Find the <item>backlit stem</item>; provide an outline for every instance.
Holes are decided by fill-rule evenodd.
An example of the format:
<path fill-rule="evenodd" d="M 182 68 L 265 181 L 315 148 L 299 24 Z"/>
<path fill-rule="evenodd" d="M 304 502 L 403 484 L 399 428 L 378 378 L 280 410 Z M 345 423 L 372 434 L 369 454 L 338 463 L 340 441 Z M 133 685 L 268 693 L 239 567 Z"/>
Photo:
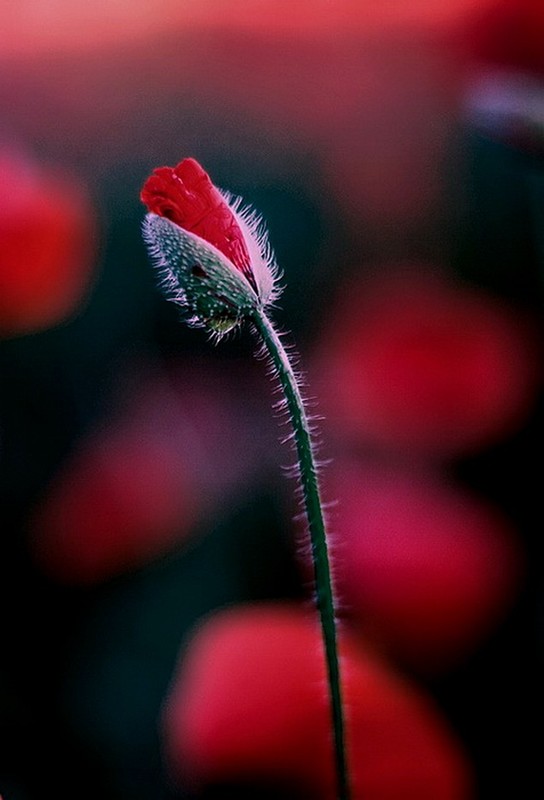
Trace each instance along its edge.
<path fill-rule="evenodd" d="M 338 800 L 350 800 L 346 759 L 345 732 L 333 592 L 328 544 L 310 428 L 307 415 L 293 368 L 280 339 L 271 322 L 262 310 L 256 310 L 251 317 L 263 340 L 275 368 L 285 396 L 295 439 L 301 483 L 311 542 L 317 601 L 325 652 L 334 739 L 334 750 L 338 787 Z"/>

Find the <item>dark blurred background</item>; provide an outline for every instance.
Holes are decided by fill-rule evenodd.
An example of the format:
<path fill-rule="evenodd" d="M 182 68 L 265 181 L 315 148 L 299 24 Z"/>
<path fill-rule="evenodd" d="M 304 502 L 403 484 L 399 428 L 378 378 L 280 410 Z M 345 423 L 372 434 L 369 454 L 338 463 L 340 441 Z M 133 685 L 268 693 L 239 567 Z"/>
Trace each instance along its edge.
<path fill-rule="evenodd" d="M 333 461 L 322 477 L 339 546 L 337 567 L 342 616 L 353 634 L 432 701 L 466 758 L 477 798 L 536 797 L 543 787 L 535 733 L 541 720 L 542 618 L 542 319 L 544 252 L 544 11 L 537 0 L 349 1 L 136 0 L 99 3 L 30 0 L 0 9 L 0 194 L 0 503 L 1 529 L 0 792 L 4 800 L 33 800 L 51 791 L 57 799 L 304 797 L 304 784 L 274 788 L 274 774 L 203 775 L 197 788 L 173 776 L 165 763 L 161 715 L 180 660 L 191 646 L 192 631 L 221 608 L 272 601 L 308 602 L 308 567 L 299 551 L 292 482 L 281 470 L 293 460 L 271 411 L 272 391 L 249 329 L 213 348 L 203 333 L 183 326 L 176 308 L 161 297 L 141 237 L 140 185 L 154 168 L 193 155 L 220 186 L 241 195 L 264 215 L 286 286 L 274 318 L 292 334 L 323 420 L 321 456 Z M 402 800 L 421 796 L 408 783 L 404 792 L 365 795 Z M 232 706 L 243 716 L 243 697 Z"/>

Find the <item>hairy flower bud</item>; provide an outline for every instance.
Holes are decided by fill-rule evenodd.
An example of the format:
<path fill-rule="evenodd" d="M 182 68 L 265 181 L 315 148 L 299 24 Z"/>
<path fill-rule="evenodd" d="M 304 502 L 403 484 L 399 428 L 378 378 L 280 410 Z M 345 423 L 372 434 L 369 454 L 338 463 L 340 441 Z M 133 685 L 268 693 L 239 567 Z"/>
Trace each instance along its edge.
<path fill-rule="evenodd" d="M 162 167 L 154 171 L 142 189 L 141 198 L 150 211 L 144 222 L 143 234 L 153 260 L 161 274 L 161 285 L 167 297 L 186 311 L 189 324 L 202 327 L 219 337 L 231 330 L 256 309 L 263 308 L 277 297 L 275 261 L 259 217 L 250 209 L 240 210 L 241 201 L 223 193 L 213 185 L 207 174 L 194 159 L 186 159 L 174 168 Z"/>

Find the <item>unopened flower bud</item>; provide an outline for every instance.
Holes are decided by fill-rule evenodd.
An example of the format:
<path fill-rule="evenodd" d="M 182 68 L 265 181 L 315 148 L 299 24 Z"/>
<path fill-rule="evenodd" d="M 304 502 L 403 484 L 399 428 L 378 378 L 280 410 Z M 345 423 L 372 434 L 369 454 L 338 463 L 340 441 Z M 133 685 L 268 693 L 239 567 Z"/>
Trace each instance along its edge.
<path fill-rule="evenodd" d="M 256 309 L 263 308 L 277 297 L 278 292 L 275 283 L 277 268 L 259 217 L 250 209 L 240 210 L 241 202 L 216 188 L 207 174 L 194 159 L 185 159 L 176 168 L 163 167 L 154 171 L 143 187 L 141 198 L 150 211 L 144 222 L 144 236 L 151 255 L 161 274 L 162 287 L 169 299 L 185 309 L 190 324 L 204 327 L 219 337 L 235 327 Z"/>

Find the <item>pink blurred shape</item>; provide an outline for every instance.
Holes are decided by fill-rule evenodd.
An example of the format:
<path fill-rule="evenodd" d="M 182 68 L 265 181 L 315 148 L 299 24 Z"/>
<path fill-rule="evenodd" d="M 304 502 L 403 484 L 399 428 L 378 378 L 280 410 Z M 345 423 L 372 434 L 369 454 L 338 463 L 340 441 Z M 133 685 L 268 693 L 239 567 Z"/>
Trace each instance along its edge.
<path fill-rule="evenodd" d="M 164 730 L 166 752 L 174 772 L 197 784 L 242 780 L 272 780 L 306 786 L 314 797 L 332 800 L 335 796 L 330 727 L 322 646 L 315 618 L 296 606 L 269 605 L 241 607 L 218 613 L 206 622 L 191 640 L 166 702 Z M 344 631 L 341 642 L 344 692 L 348 711 L 348 749 L 354 800 L 465 800 L 471 796 L 470 768 L 444 720 L 425 694 L 387 669 L 369 650 L 361 647 Z"/>
<path fill-rule="evenodd" d="M 198 491 L 201 466 L 197 449 L 179 409 L 166 395 L 154 393 L 134 404 L 123 417 L 81 441 L 53 479 L 35 513 L 32 522 L 32 546 L 37 560 L 44 570 L 57 579 L 67 583 L 92 584 L 139 566 L 169 550 L 188 536 L 202 502 Z"/>
<path fill-rule="evenodd" d="M 509 144 L 530 152 L 541 152 L 544 146 L 544 5 L 540 0 L 497 0 L 485 11 L 474 16 L 459 32 L 469 68 L 465 104 L 471 124 L 483 131 L 486 136 L 499 139 Z"/>
<path fill-rule="evenodd" d="M 114 2 L 90 4 L 82 0 L 20 0 L 15 4 L 3 4 L 0 10 L 0 28 L 3 32 L 2 49 L 4 55 L 15 56 L 82 50 L 127 42 L 137 42 L 176 28 L 228 27 L 277 33 L 295 31 L 302 36 L 330 33 L 331 28 L 339 30 L 370 29 L 411 25 L 441 26 L 457 19 L 476 4 L 478 0 L 444 0 L 440 4 L 430 0 L 413 0 L 409 4 L 402 0 L 337 0 L 333 3 L 323 0 L 255 0 L 249 12 L 246 4 L 237 0 L 186 0 L 182 3 L 172 0 L 118 0 Z"/>
<path fill-rule="evenodd" d="M 68 583 L 92 584 L 141 566 L 181 545 L 194 534 L 196 528 L 247 496 L 248 488 L 263 479 L 261 471 L 271 448 L 266 437 L 255 436 L 255 425 L 263 424 L 254 407 L 259 405 L 258 391 L 248 370 L 231 363 L 226 371 L 192 357 L 190 361 L 177 361 L 162 373 L 141 358 L 121 370 L 115 407 L 100 428 L 78 441 L 44 491 L 31 519 L 31 545 L 39 566 L 55 578 Z M 272 441 L 276 443 L 276 429 L 272 425 Z"/>
<path fill-rule="evenodd" d="M 355 463 L 339 461 L 329 472 L 331 495 L 338 497 L 338 504 L 330 518 L 336 544 L 335 572 L 341 603 L 350 619 L 382 648 L 421 673 L 430 673 L 456 665 L 473 651 L 500 621 L 512 602 L 523 571 L 523 557 L 521 545 L 513 528 L 493 507 L 435 478 L 389 470 L 365 468 Z"/>
<path fill-rule="evenodd" d="M 483 448 L 505 438 L 521 427 L 531 411 L 539 375 L 532 338 L 524 321 L 498 301 L 474 289 L 445 280 L 424 270 L 418 275 L 411 273 L 347 285 L 323 335 L 319 369 L 320 395 L 331 427 L 344 436 L 367 442 L 372 441 L 389 450 L 403 450 L 431 457 L 454 457 Z"/>
<path fill-rule="evenodd" d="M 81 185 L 58 169 L 43 167 L 32 160 L 5 149 L 0 151 L 0 203 L 2 207 L 0 222 L 0 336 L 13 336 L 36 331 L 58 324 L 77 311 L 84 299 L 91 281 L 95 247 L 96 219 L 86 192 Z"/>

